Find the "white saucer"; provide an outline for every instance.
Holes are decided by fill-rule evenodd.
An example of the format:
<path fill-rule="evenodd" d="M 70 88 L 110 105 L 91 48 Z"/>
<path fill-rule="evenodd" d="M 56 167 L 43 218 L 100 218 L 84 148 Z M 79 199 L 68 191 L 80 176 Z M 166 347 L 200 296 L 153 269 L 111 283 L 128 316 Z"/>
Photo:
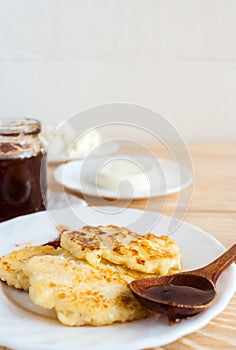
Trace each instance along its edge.
<path fill-rule="evenodd" d="M 55 170 L 54 175 L 56 181 L 71 190 L 79 192 L 83 194 L 97 197 L 125 199 L 135 198 L 134 199 L 162 196 L 173 193 L 178 192 L 182 190 L 191 184 L 193 180 L 192 175 L 189 170 L 183 167 L 179 167 L 176 163 L 154 157 L 158 165 L 159 177 L 157 173 L 157 180 L 153 179 L 150 183 L 150 188 L 146 189 L 133 189 L 129 186 L 128 191 L 121 191 L 119 192 L 99 187 L 96 187 L 94 179 L 96 176 L 96 172 L 102 164 L 112 159 L 108 157 L 102 157 L 102 158 L 83 161 L 72 161 L 61 165 Z M 129 158 L 140 164 L 145 158 L 141 156 L 129 156 Z"/>

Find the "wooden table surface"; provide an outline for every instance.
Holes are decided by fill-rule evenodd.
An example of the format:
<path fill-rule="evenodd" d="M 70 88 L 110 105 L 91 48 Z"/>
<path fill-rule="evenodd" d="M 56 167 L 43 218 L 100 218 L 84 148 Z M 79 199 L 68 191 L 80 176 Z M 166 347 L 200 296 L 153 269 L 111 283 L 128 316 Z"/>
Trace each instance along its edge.
<path fill-rule="evenodd" d="M 192 160 L 194 169 L 194 190 L 191 205 L 184 220 L 198 226 L 212 235 L 216 238 L 228 249 L 236 240 L 236 143 L 198 143 L 196 144 L 190 144 L 188 147 Z M 167 350 L 206 349 L 236 350 L 236 324 L 235 320 L 236 310 L 236 295 L 234 295 L 229 304 L 223 312 L 202 329 L 196 332 L 186 336 L 166 346 L 154 348 L 157 350 Z M 175 207 L 178 198 L 177 194 L 168 196 L 164 211 L 163 212 L 170 215 Z M 150 201 L 149 206 L 150 210 L 157 211 L 160 206 L 161 199 L 155 198 Z M 132 202 L 129 206 L 135 208 L 144 209 L 146 204 L 146 200 L 137 200 Z M 53 190 L 57 191 L 61 188 L 53 179 L 52 173 L 53 169 L 51 169 L 49 183 L 49 187 Z M 89 204 L 99 204 L 95 198 L 89 198 Z M 155 152 L 155 146 L 151 147 Z M 6 348 L 0 347 L 1 350 Z"/>

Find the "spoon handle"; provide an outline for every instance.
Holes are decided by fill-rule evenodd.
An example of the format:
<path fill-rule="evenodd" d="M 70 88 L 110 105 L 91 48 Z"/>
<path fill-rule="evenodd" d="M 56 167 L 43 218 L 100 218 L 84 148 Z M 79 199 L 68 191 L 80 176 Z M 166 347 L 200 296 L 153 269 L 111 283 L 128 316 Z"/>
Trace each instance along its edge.
<path fill-rule="evenodd" d="M 228 250 L 215 260 L 209 264 L 203 267 L 193 271 L 191 272 L 194 273 L 199 274 L 205 277 L 209 278 L 215 283 L 220 275 L 231 263 L 236 262 L 236 244 L 235 244 L 230 248 Z"/>

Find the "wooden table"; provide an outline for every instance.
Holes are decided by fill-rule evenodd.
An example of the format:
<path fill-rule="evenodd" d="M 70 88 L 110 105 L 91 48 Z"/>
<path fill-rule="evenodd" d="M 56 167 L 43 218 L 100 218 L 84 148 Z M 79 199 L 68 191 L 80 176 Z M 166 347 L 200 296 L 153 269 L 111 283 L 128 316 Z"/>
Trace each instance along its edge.
<path fill-rule="evenodd" d="M 207 231 L 215 237 L 227 248 L 231 246 L 236 240 L 236 143 L 200 143 L 188 145 L 189 150 L 192 158 L 194 169 L 194 191 L 191 205 L 187 214 L 185 220 Z M 167 350 L 206 349 L 236 350 L 236 324 L 235 320 L 236 310 L 236 295 L 234 295 L 226 309 L 217 317 L 201 330 L 184 337 L 166 346 L 155 348 L 157 350 Z M 164 214 L 171 214 L 178 198 L 177 194 L 168 196 Z M 131 202 L 130 207 L 143 209 L 146 203 L 145 199 Z M 160 199 L 156 198 L 151 200 L 150 209 L 154 211 L 158 211 Z M 52 190 L 59 190 L 60 186 L 54 182 L 51 169 L 49 184 Z M 96 199 L 90 197 L 89 204 L 98 204 Z M 155 152 L 155 145 L 151 147 Z"/>

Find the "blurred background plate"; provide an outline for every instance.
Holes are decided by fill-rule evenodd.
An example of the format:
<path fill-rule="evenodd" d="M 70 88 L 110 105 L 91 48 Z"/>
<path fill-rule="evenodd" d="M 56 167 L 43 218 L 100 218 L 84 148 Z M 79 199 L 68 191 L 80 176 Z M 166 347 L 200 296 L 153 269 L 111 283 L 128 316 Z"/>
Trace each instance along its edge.
<path fill-rule="evenodd" d="M 136 199 L 150 197 L 163 196 L 180 191 L 192 184 L 193 179 L 190 171 L 183 167 L 178 167 L 176 163 L 162 159 L 156 158 L 158 163 L 159 168 L 161 171 L 161 182 L 157 177 L 157 181 L 147 190 L 140 189 L 134 191 L 128 195 L 124 192 L 117 193 L 117 191 L 113 191 L 105 188 L 97 187 L 95 183 L 96 171 L 101 165 L 110 159 L 108 158 L 101 158 L 88 161 L 83 171 L 84 161 L 73 161 L 63 164 L 56 168 L 54 175 L 56 181 L 71 190 L 92 196 L 99 197 L 112 198 L 127 199 L 134 198 Z M 136 161 L 142 162 L 142 156 L 128 156 L 132 159 Z"/>

